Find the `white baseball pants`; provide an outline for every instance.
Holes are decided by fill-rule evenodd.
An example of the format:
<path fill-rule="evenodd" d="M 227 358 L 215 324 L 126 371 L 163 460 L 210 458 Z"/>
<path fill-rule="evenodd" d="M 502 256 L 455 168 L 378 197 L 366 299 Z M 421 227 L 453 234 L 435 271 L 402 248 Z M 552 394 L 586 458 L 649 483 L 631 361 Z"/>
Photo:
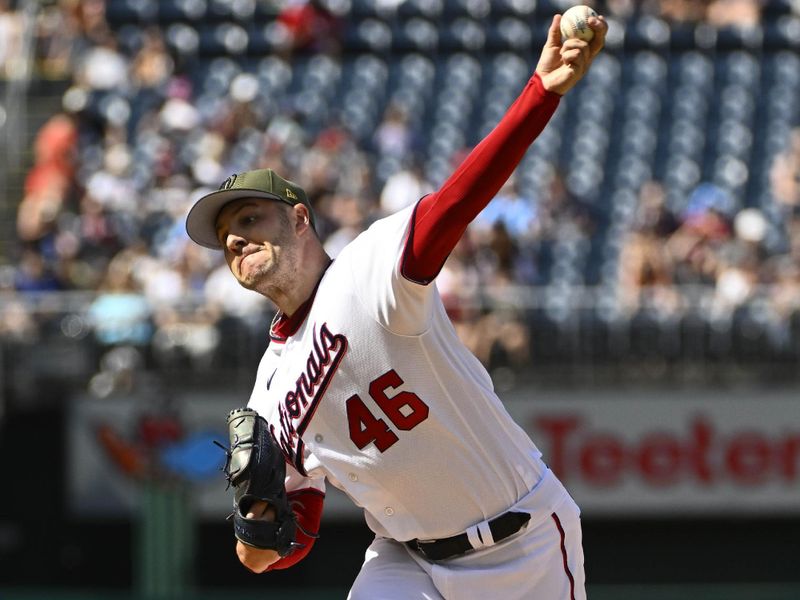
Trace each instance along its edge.
<path fill-rule="evenodd" d="M 568 495 L 549 515 L 541 515 L 520 532 L 495 545 L 444 561 L 430 562 L 401 542 L 377 537 L 367 550 L 364 564 L 351 589 L 348 600 L 516 600 L 586 600 L 581 527 L 578 508 Z"/>

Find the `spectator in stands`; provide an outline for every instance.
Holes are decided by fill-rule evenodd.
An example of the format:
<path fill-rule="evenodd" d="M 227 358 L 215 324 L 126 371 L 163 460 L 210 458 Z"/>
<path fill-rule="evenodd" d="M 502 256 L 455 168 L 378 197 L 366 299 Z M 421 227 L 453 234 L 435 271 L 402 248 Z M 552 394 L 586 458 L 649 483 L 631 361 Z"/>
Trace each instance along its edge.
<path fill-rule="evenodd" d="M 22 42 L 24 25 L 21 13 L 12 9 L 8 0 L 0 0 L 0 79 L 12 79 L 18 77 L 23 66 L 22 47 Z"/>
<path fill-rule="evenodd" d="M 17 291 L 24 292 L 35 292 L 54 291 L 62 289 L 61 283 L 49 264 L 45 261 L 43 256 L 38 252 L 28 249 L 23 252 L 18 264 L 15 277 L 14 286 Z"/>
<path fill-rule="evenodd" d="M 141 259 L 141 252 L 136 250 L 124 250 L 115 256 L 110 264 L 99 295 L 89 308 L 88 319 L 94 330 L 96 339 L 103 345 L 110 347 L 129 344 L 137 346 L 141 346 L 149 342 L 153 333 L 151 321 L 151 309 L 141 292 L 135 277 L 136 262 Z"/>
<path fill-rule="evenodd" d="M 767 230 L 766 221 L 759 210 L 752 208 L 741 210 L 735 217 L 733 229 L 735 235 L 731 241 L 722 247 L 718 253 L 720 264 L 717 271 L 714 301 L 714 309 L 726 312 L 737 308 L 753 297 L 757 285 L 762 282 L 762 265 L 767 261 L 762 244 Z"/>
<path fill-rule="evenodd" d="M 732 198 L 728 192 L 710 183 L 702 183 L 691 194 L 686 208 L 683 212 L 680 225 L 669 239 L 668 246 L 675 263 L 675 282 L 679 284 L 692 284 L 715 285 L 721 264 L 721 253 L 724 247 L 732 238 L 731 218 L 735 211 Z"/>
<path fill-rule="evenodd" d="M 663 18 L 674 23 L 699 23 L 704 19 L 707 5 L 707 0 L 658 0 L 658 6 L 657 13 Z M 651 3 L 644 2 L 645 8 Z"/>
<path fill-rule="evenodd" d="M 678 303 L 677 292 L 673 287 L 675 280 L 675 263 L 665 243 L 678 228 L 678 221 L 665 205 L 665 192 L 661 183 L 657 181 L 649 181 L 642 186 L 639 193 L 639 201 L 630 232 L 626 236 L 621 249 L 619 264 L 619 293 L 623 305 L 631 309 L 636 309 L 642 304 L 644 294 L 658 305 L 670 305 L 674 306 Z"/>
<path fill-rule="evenodd" d="M 58 217 L 74 186 L 74 162 L 77 150 L 78 130 L 73 120 L 65 115 L 59 114 L 50 118 L 39 131 L 34 142 L 34 164 L 25 179 L 24 194 L 17 213 L 17 232 L 20 240 L 37 242 L 53 233 Z"/>
<path fill-rule="evenodd" d="M 35 319 L 32 311 L 23 298 L 12 298 L 0 307 L 0 340 L 28 345 L 35 344 L 39 339 L 39 326 Z"/>
<path fill-rule="evenodd" d="M 774 285 L 770 295 L 770 303 L 777 316 L 782 319 L 787 320 L 800 313 L 800 261 L 794 260 L 788 255 L 782 255 L 774 264 Z"/>
<path fill-rule="evenodd" d="M 108 37 L 113 35 L 106 20 L 106 0 L 60 0 L 62 6 L 65 11 L 69 12 L 76 21 L 82 37 L 91 45 L 101 45 L 107 42 Z"/>
<path fill-rule="evenodd" d="M 485 248 L 490 251 L 490 255 L 484 255 L 489 261 L 483 264 L 483 283 L 487 306 L 479 321 L 479 335 L 485 349 L 485 364 L 491 367 L 506 366 L 523 367 L 529 359 L 529 336 L 525 320 L 523 307 L 519 306 L 513 293 L 513 288 L 519 283 L 531 283 L 524 275 L 535 270 L 532 266 L 525 263 L 526 256 L 521 253 L 516 239 L 512 236 L 502 221 L 498 221 L 492 226 L 491 235 Z M 482 262 L 479 257 L 478 265 Z"/>
<path fill-rule="evenodd" d="M 529 240 L 535 237 L 538 220 L 537 206 L 532 199 L 521 194 L 516 176 L 512 175 L 489 205 L 481 212 L 472 224 L 472 228 L 478 231 L 485 232 L 498 223 L 502 223 L 503 227 L 514 239 Z"/>
<path fill-rule="evenodd" d="M 332 12 L 324 0 L 289 0 L 279 14 L 277 21 L 288 33 L 290 51 L 309 51 L 330 54 L 337 54 L 340 49 L 340 36 L 341 24 L 337 15 Z"/>
<path fill-rule="evenodd" d="M 206 308 L 215 321 L 231 316 L 243 321 L 255 328 L 264 321 L 263 315 L 268 311 L 268 301 L 258 293 L 243 288 L 231 277 L 229 267 L 221 262 L 210 272 L 203 285 L 202 294 L 206 301 Z"/>
<path fill-rule="evenodd" d="M 263 120 L 254 101 L 258 94 L 258 82 L 251 74 L 239 74 L 233 80 L 230 87 L 230 95 L 214 116 L 211 123 L 211 128 L 213 132 L 220 134 L 229 145 L 235 144 L 241 132 L 252 130 L 258 131 Z"/>
<path fill-rule="evenodd" d="M 120 53 L 116 40 L 110 32 L 98 33 L 101 38 L 101 43 L 90 47 L 87 51 L 82 54 L 77 65 L 76 78 L 77 83 L 89 89 L 107 91 L 111 90 L 124 91 L 129 87 L 129 64 L 125 57 Z"/>
<path fill-rule="evenodd" d="M 372 175 L 371 162 L 366 153 L 347 130 L 337 123 L 333 123 L 317 136 L 301 157 L 296 171 L 298 180 L 303 186 L 312 205 L 318 212 L 318 231 L 324 238 L 343 226 L 350 227 L 353 221 L 348 217 L 345 224 L 339 221 L 339 216 L 330 212 L 338 209 L 338 203 L 335 199 L 340 195 L 358 200 L 358 211 L 365 217 L 376 209 L 377 203 L 372 190 Z"/>
<path fill-rule="evenodd" d="M 326 213 L 329 218 L 337 227 L 325 240 L 324 247 L 329 256 L 335 258 L 344 247 L 361 233 L 365 228 L 365 221 L 364 206 L 355 195 L 343 194 L 336 194 L 331 197 Z"/>
<path fill-rule="evenodd" d="M 517 280 L 514 273 L 518 250 L 501 221 L 493 225 L 491 234 L 487 237 L 486 232 L 477 233 L 475 228 L 469 227 L 445 263 L 437 279 L 437 286 L 447 312 L 461 340 L 478 358 L 482 363 L 493 369 L 511 366 L 519 368 L 529 360 L 530 335 L 520 307 L 513 302 L 513 288 Z"/>
<path fill-rule="evenodd" d="M 726 27 L 751 28 L 757 26 L 761 20 L 761 10 L 765 0 L 713 0 L 708 3 L 706 11 L 706 21 L 715 27 L 721 28 Z"/>
<path fill-rule="evenodd" d="M 413 142 L 413 135 L 406 110 L 400 105 L 396 103 L 390 103 L 385 112 L 382 121 L 375 130 L 373 140 L 378 156 L 389 156 L 402 160 L 411 153 Z"/>
<path fill-rule="evenodd" d="M 598 10 L 599 13 L 606 15 L 612 18 L 624 21 L 630 18 L 637 11 L 637 5 L 642 3 L 632 0 L 606 0 L 603 7 Z"/>
<path fill-rule="evenodd" d="M 463 324 L 468 324 L 475 321 L 479 313 L 481 288 L 480 275 L 476 266 L 475 245 L 472 239 L 472 230 L 468 228 L 452 252 L 448 257 L 437 279 L 437 287 L 448 315 L 455 324 L 457 329 Z M 463 340 L 471 336 L 463 336 Z"/>
<path fill-rule="evenodd" d="M 659 0 L 657 12 L 663 18 L 675 23 L 699 23 L 704 22 L 718 28 L 729 27 L 752 27 L 760 23 L 763 0 Z M 642 2 L 642 7 L 647 13 L 653 2 Z"/>
<path fill-rule="evenodd" d="M 36 34 L 37 54 L 42 71 L 47 77 L 62 78 L 75 75 L 75 71 L 85 54 L 96 45 L 108 43 L 113 37 L 105 17 L 106 2 L 102 0 L 59 0 L 55 2 L 40 3 Z"/>
<path fill-rule="evenodd" d="M 74 76 L 76 89 L 84 98 L 79 116 L 54 115 L 37 135 L 35 158 L 17 214 L 17 231 L 24 248 L 6 273 L 6 289 L 33 290 L 70 289 L 98 290 L 105 299 L 119 277 L 120 256 L 138 256 L 129 292 L 159 307 L 153 314 L 164 356 L 184 352 L 205 361 L 212 336 L 211 323 L 230 318 L 239 320 L 269 309 L 260 296 L 239 297 L 212 282 L 228 269 L 185 250 L 184 213 L 193 189 L 217 184 L 229 169 L 271 167 L 304 185 L 317 213 L 319 233 L 331 255 L 375 218 L 417 201 L 434 187 L 424 176 L 425 151 L 418 152 L 416 133 L 400 105 L 388 105 L 372 136 L 360 141 L 334 119 L 311 126 L 291 94 L 281 103 L 261 95 L 260 78 L 243 71 L 212 99 L 201 82 L 177 73 L 162 32 L 156 25 L 142 25 L 141 47 L 118 45 L 107 23 L 103 0 L 60 0 L 41 5 L 36 42 L 42 71 L 49 76 Z M 625 305 L 635 308 L 647 302 L 671 311 L 682 304 L 680 284 L 700 284 L 727 311 L 757 296 L 760 283 L 776 285 L 771 301 L 784 316 L 798 309 L 800 277 L 800 127 L 770 168 L 772 194 L 783 214 L 738 212 L 720 189 L 701 185 L 689 199 L 686 210 L 673 215 L 658 181 L 643 185 L 634 223 L 621 248 L 619 289 Z M 483 361 L 525 362 L 528 343 L 521 316 L 505 305 L 516 284 L 548 283 L 546 267 L 559 240 L 590 241 L 599 222 L 596 214 L 571 193 L 558 172 L 547 190 L 535 199 L 516 186 L 507 186 L 471 227 L 442 270 L 438 284 L 459 334 Z M 715 26 L 752 25 L 760 18 L 761 3 L 756 0 L 611 0 L 589 3 L 619 19 L 651 14 L 675 23 L 708 22 Z M 278 21 L 289 37 L 292 52 L 338 52 L 342 25 L 325 0 L 295 0 L 286 3 Z M 0 78 L 20 40 L 21 19 L 8 0 L 0 0 Z M 188 322 L 177 305 L 194 293 L 205 296 L 208 305 L 195 322 Z M 381 156 L 389 156 L 400 169 L 383 181 L 372 174 Z M 785 240 L 769 244 L 771 218 L 773 229 L 785 228 Z M 107 100 L 112 96 L 119 101 L 110 112 Z M 488 302 L 494 310 L 479 310 Z"/>
<path fill-rule="evenodd" d="M 68 79 L 72 74 L 73 61 L 76 48 L 76 38 L 79 34 L 79 29 L 77 21 L 70 12 L 61 4 L 43 4 L 37 17 L 36 38 L 36 53 L 39 70 L 45 78 L 60 79 Z"/>
<path fill-rule="evenodd" d="M 388 177 L 380 193 L 379 208 L 381 214 L 386 215 L 392 214 L 414 203 L 424 196 L 434 190 L 434 186 L 426 179 L 421 161 L 412 158 L 408 160 L 408 166 L 402 168 Z"/>
<path fill-rule="evenodd" d="M 779 203 L 789 210 L 800 207 L 800 127 L 794 129 L 789 136 L 787 147 L 775 157 L 770 170 L 770 180 L 773 196 Z"/>
<path fill-rule="evenodd" d="M 132 83 L 139 88 L 155 88 L 165 84 L 172 73 L 174 66 L 159 29 L 155 27 L 151 27 L 145 30 L 142 41 L 142 45 L 137 54 L 133 59 L 131 66 L 131 73 Z"/>
<path fill-rule="evenodd" d="M 120 250 L 124 245 L 118 230 L 118 220 L 115 214 L 90 194 L 85 194 L 80 201 L 80 233 L 82 241 L 82 256 L 96 260 L 101 264 L 106 262 Z"/>
<path fill-rule="evenodd" d="M 555 171 L 552 175 L 548 186 L 539 199 L 537 206 L 537 219 L 539 223 L 537 234 L 538 239 L 549 243 L 566 235 L 575 236 L 583 238 L 591 236 L 596 226 L 595 217 L 589 208 L 570 192 L 566 184 L 563 173 Z"/>

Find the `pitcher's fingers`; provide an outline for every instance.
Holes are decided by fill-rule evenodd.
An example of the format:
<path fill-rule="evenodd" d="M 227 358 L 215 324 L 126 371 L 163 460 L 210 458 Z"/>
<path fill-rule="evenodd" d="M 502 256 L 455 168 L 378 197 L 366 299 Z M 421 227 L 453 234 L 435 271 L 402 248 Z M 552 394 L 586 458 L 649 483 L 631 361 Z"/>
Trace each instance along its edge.
<path fill-rule="evenodd" d="M 565 40 L 561 48 L 562 51 L 566 50 L 587 48 L 589 47 L 589 43 L 585 41 L 578 38 L 572 38 Z"/>
<path fill-rule="evenodd" d="M 604 16 L 599 16 L 597 17 L 591 17 L 587 20 L 590 27 L 594 32 L 594 35 L 589 45 L 592 58 L 603 48 L 608 30 L 608 24 Z"/>
<path fill-rule="evenodd" d="M 559 14 L 554 15 L 554 16 L 549 29 L 547 39 L 545 46 L 548 47 L 558 47 L 562 44 L 560 25 L 561 15 Z"/>
<path fill-rule="evenodd" d="M 563 64 L 567 64 L 567 65 L 575 63 L 581 56 L 580 50 L 576 49 L 561 52 L 561 57 Z"/>
<path fill-rule="evenodd" d="M 576 39 L 570 39 L 565 42 L 561 49 L 560 53 L 562 60 L 565 64 L 571 64 L 580 58 L 588 61 L 589 55 L 589 45 L 584 41 Z"/>

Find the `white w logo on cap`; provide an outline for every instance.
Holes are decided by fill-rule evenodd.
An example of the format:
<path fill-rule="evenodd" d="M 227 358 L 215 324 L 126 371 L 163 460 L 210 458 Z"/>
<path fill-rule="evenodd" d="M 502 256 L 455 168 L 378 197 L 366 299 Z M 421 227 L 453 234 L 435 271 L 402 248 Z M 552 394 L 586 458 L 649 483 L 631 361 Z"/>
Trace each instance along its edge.
<path fill-rule="evenodd" d="M 227 178 L 221 185 L 219 189 L 220 190 L 227 190 L 233 187 L 237 177 L 237 174 L 233 174 Z"/>

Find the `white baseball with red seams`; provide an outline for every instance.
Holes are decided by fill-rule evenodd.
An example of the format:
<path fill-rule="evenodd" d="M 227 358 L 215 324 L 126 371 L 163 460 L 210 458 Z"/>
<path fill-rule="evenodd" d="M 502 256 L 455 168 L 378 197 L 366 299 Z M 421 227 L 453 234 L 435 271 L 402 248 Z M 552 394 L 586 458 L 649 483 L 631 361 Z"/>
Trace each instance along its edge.
<path fill-rule="evenodd" d="M 577 38 L 587 42 L 591 41 L 594 36 L 594 32 L 588 24 L 588 19 L 593 16 L 597 18 L 597 14 L 591 7 L 583 5 L 578 5 L 570 8 L 564 12 L 561 19 L 560 28 L 562 40 Z"/>
<path fill-rule="evenodd" d="M 373 598 L 379 588 L 384 595 L 389 579 L 401 571 L 406 579 L 398 598 L 411 597 L 409 587 L 419 569 L 433 571 L 439 593 L 431 585 L 429 576 L 418 580 L 431 598 L 525 597 L 533 570 L 560 573 L 553 585 L 568 585 L 558 539 L 566 527 L 578 544 L 571 548 L 574 572 L 583 575 L 577 505 L 545 465 L 536 446 L 506 412 L 483 365 L 461 344 L 442 304 L 435 286 L 418 284 L 403 277 L 399 268 L 414 207 L 376 222 L 342 251 L 324 274 L 301 324 L 283 340 L 273 339 L 260 364 L 249 405 L 266 418 L 288 461 L 287 489 L 325 489 L 326 478 L 364 509 L 368 525 L 378 535 L 350 598 Z M 433 564 L 399 543 L 413 539 L 437 539 L 458 535 L 513 508 L 531 513 L 531 521 L 522 532 L 486 550 Z M 477 574 L 489 568 L 511 585 L 506 593 L 495 577 L 467 577 L 464 564 L 473 564 Z M 543 556 L 541 537 L 556 537 L 551 555 Z M 571 597 L 561 589 L 553 589 L 552 598 Z M 391 562 L 393 576 L 377 567 Z M 510 554 L 505 564 L 494 564 L 503 553 Z"/>

